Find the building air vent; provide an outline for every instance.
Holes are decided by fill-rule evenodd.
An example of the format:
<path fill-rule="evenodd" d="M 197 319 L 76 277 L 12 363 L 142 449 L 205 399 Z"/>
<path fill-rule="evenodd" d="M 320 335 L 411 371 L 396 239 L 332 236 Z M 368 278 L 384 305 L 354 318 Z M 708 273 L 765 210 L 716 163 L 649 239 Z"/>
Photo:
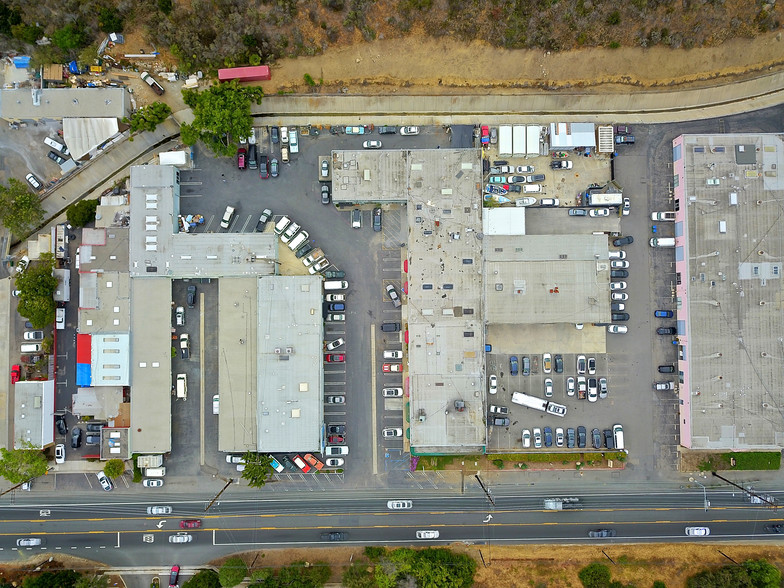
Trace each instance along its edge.
<path fill-rule="evenodd" d="M 280 355 L 282 351 L 280 347 L 274 349 L 274 353 Z"/>
<path fill-rule="evenodd" d="M 287 347 L 286 349 L 286 353 L 289 354 L 293 354 L 294 350 L 293 347 Z"/>

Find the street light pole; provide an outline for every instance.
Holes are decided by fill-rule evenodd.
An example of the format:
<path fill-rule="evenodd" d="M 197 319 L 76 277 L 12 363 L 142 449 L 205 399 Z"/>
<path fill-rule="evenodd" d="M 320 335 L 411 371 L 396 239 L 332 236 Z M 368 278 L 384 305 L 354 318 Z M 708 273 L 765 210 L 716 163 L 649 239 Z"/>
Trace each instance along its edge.
<path fill-rule="evenodd" d="M 706 512 L 707 512 L 710 506 L 710 502 L 708 501 L 706 491 L 706 487 L 701 483 L 693 478 L 689 478 L 689 481 L 698 484 L 703 489 L 704 501 L 704 508 Z"/>

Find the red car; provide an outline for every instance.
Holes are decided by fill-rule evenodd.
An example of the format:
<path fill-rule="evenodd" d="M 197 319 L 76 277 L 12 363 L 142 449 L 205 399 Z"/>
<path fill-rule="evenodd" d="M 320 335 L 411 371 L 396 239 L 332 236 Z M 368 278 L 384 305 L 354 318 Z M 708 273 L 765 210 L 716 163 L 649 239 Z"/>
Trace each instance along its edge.
<path fill-rule="evenodd" d="M 237 152 L 237 161 L 238 169 L 243 170 L 247 169 L 247 152 L 245 148 L 239 148 Z"/>
<path fill-rule="evenodd" d="M 317 470 L 321 470 L 325 465 L 319 460 L 309 453 L 304 455 L 304 459 Z"/>
<path fill-rule="evenodd" d="M 11 383 L 14 384 L 21 380 L 21 366 L 17 364 L 18 365 L 13 365 L 11 371 Z"/>
<path fill-rule="evenodd" d="M 402 371 L 402 364 L 396 364 L 386 363 L 382 365 L 383 372 L 388 373 L 392 372 L 393 373 L 397 373 Z"/>
<path fill-rule="evenodd" d="M 341 444 L 345 442 L 345 438 L 343 436 L 337 435 L 333 435 L 328 437 L 328 443 L 335 444 L 333 443 Z"/>
<path fill-rule="evenodd" d="M 345 363 L 345 354 L 324 354 L 324 361 L 328 363 Z"/>
<path fill-rule="evenodd" d="M 490 140 L 489 126 L 482 126 L 481 129 L 481 142 L 484 146 L 484 144 L 489 144 Z"/>
<path fill-rule="evenodd" d="M 180 569 L 180 566 L 174 565 L 171 569 L 169 583 L 169 588 L 176 588 Z"/>
<path fill-rule="evenodd" d="M 182 520 L 180 523 L 180 528 L 185 529 L 201 528 L 201 519 L 189 519 L 187 520 Z"/>

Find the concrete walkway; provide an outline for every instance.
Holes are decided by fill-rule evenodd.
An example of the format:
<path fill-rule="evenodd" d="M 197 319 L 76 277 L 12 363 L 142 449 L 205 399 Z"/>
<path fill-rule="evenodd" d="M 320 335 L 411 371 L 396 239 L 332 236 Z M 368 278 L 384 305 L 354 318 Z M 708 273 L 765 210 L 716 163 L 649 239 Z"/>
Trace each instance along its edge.
<path fill-rule="evenodd" d="M 252 105 L 252 112 L 266 124 L 353 124 L 362 123 L 436 125 L 445 124 L 498 124 L 528 122 L 541 124 L 555 121 L 609 123 L 616 122 L 648 124 L 703 119 L 730 115 L 769 107 L 784 103 L 784 73 L 775 73 L 744 81 L 693 89 L 608 93 L 569 91 L 524 90 L 513 94 L 459 95 L 428 96 L 412 95 L 355 96 L 314 94 L 305 96 L 273 95 L 264 97 L 261 105 Z"/>

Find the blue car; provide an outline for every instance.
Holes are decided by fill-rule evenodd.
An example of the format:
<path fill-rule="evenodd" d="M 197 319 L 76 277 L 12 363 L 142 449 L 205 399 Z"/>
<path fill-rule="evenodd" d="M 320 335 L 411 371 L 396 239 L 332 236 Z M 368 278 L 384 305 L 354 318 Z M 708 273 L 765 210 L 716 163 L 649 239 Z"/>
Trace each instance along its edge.
<path fill-rule="evenodd" d="M 673 312 L 668 310 L 657 310 L 654 312 L 654 316 L 658 318 L 672 318 L 673 316 Z"/>
<path fill-rule="evenodd" d="M 545 445 L 547 447 L 551 447 L 553 443 L 552 433 L 552 429 L 549 427 L 544 427 Z"/>
<path fill-rule="evenodd" d="M 517 356 L 510 356 L 510 372 L 512 376 L 514 376 L 518 375 L 518 360 Z"/>
<path fill-rule="evenodd" d="M 346 307 L 344 303 L 330 303 L 332 304 L 328 304 L 328 308 L 329 312 L 341 312 L 345 311 Z"/>

